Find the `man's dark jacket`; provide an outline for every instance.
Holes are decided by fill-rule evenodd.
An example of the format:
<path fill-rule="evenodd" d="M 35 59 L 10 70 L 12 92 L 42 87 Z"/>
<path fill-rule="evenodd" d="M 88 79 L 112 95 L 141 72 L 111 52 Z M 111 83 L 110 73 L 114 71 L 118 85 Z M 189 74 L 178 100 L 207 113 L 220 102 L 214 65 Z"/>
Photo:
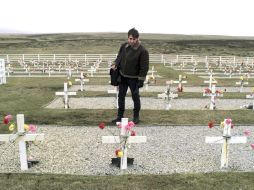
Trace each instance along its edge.
<path fill-rule="evenodd" d="M 132 47 L 127 43 L 125 43 L 121 45 L 118 55 L 115 61 L 116 65 L 120 65 L 120 74 L 125 77 L 132 78 L 138 78 L 138 80 L 142 80 L 144 81 L 148 71 L 149 67 L 149 54 L 147 50 L 140 44 L 135 48 L 136 47 Z"/>

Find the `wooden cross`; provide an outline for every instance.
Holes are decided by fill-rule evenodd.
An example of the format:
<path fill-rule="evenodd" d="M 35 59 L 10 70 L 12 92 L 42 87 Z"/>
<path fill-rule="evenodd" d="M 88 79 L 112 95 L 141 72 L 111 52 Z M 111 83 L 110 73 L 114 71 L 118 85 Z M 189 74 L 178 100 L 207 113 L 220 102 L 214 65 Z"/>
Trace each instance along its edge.
<path fill-rule="evenodd" d="M 5 63 L 4 59 L 0 59 L 0 86 L 2 84 L 6 84 L 6 74 L 5 67 Z"/>
<path fill-rule="evenodd" d="M 207 96 L 211 97 L 210 105 L 209 109 L 212 110 L 214 110 L 216 108 L 215 103 L 215 98 L 218 97 L 223 97 L 223 94 L 217 93 L 216 90 L 215 84 L 212 84 L 211 93 L 205 93 L 204 91 L 203 96 Z"/>
<path fill-rule="evenodd" d="M 81 72 L 80 77 L 79 79 L 75 79 L 75 81 L 80 81 L 80 87 L 81 91 L 84 91 L 85 82 L 89 82 L 89 79 L 85 79 L 83 72 Z"/>
<path fill-rule="evenodd" d="M 64 108 L 67 109 L 68 109 L 69 105 L 69 101 L 68 96 L 71 95 L 76 95 L 76 92 L 70 92 L 69 93 L 67 84 L 65 81 L 64 86 L 64 91 L 62 92 L 56 92 L 55 95 L 64 96 Z"/>
<path fill-rule="evenodd" d="M 231 136 L 231 122 L 227 122 L 227 119 L 225 119 L 223 123 L 224 125 L 223 131 L 223 135 L 219 137 L 206 137 L 205 142 L 208 143 L 215 143 L 224 144 L 222 145 L 221 160 L 221 168 L 226 168 L 228 167 L 229 151 L 229 144 L 236 144 L 243 143 L 247 143 L 247 137 L 241 136 Z"/>
<path fill-rule="evenodd" d="M 118 101 L 119 87 L 117 86 L 115 86 L 113 90 L 108 90 L 108 94 L 115 94 L 116 95 L 115 98 L 115 107 L 118 108 L 119 108 Z"/>
<path fill-rule="evenodd" d="M 122 145 L 123 155 L 121 158 L 120 167 L 120 169 L 127 169 L 127 144 L 138 143 L 144 143 L 147 141 L 147 137 L 145 136 L 126 136 L 127 132 L 126 128 L 124 127 L 128 125 L 128 118 L 122 118 L 121 123 L 121 131 L 120 136 L 102 136 L 102 143 L 112 143 L 110 144 L 116 143 L 120 144 L 122 142 L 126 140 L 128 141 Z"/>
<path fill-rule="evenodd" d="M 24 114 L 17 114 L 17 129 L 18 129 L 17 133 L 13 134 L 0 134 L 0 142 L 7 142 L 11 143 L 18 142 L 19 144 L 19 151 L 21 167 L 21 170 L 28 170 L 28 164 L 26 146 L 26 142 L 33 141 L 43 141 L 44 139 L 44 134 L 29 134 L 25 132 L 24 127 Z"/>
<path fill-rule="evenodd" d="M 182 89 L 183 85 L 181 85 L 187 83 L 187 81 L 183 81 L 182 79 L 187 77 L 183 77 L 182 75 L 179 75 L 179 80 L 177 81 L 173 81 L 173 83 L 178 83 L 178 88 L 181 89 Z"/>
<path fill-rule="evenodd" d="M 217 81 L 213 78 L 213 74 L 211 73 L 210 72 L 209 81 L 204 81 L 204 83 L 209 83 L 209 88 L 211 91 L 212 87 L 212 84 L 217 84 Z"/>
<path fill-rule="evenodd" d="M 167 87 L 166 91 L 164 93 L 160 94 L 158 94 L 158 98 L 161 98 L 167 101 L 166 108 L 166 110 L 169 110 L 171 106 L 170 101 L 171 100 L 179 96 L 177 95 L 179 94 L 174 94 L 170 89 L 170 85 L 174 82 L 172 81 L 166 81 Z"/>
<path fill-rule="evenodd" d="M 240 81 L 235 83 L 237 84 L 235 85 L 240 85 L 240 87 L 239 92 L 243 92 L 243 87 L 244 85 L 248 85 L 248 82 L 244 82 L 244 78 L 242 75 L 240 78 Z"/>

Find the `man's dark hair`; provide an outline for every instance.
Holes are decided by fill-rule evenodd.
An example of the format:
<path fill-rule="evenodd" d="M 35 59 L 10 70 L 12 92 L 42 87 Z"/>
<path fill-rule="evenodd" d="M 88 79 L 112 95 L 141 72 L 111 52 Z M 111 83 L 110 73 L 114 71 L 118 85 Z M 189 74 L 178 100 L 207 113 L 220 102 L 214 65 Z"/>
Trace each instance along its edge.
<path fill-rule="evenodd" d="M 139 33 L 138 30 L 137 30 L 134 28 L 133 28 L 129 30 L 128 33 L 128 38 L 131 34 L 134 38 L 138 38 L 139 37 Z"/>

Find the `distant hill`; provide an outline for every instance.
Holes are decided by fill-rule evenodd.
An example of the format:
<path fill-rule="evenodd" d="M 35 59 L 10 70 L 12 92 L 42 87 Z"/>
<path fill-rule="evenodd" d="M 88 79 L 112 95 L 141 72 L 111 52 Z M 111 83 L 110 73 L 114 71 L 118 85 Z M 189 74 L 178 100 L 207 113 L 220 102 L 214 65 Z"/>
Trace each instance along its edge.
<path fill-rule="evenodd" d="M 5 37 L 9 36 L 11 38 L 15 37 L 16 38 L 21 37 L 40 38 L 44 39 L 48 38 L 61 39 L 67 39 L 65 38 L 72 39 L 126 39 L 128 34 L 124 33 L 106 33 L 102 32 L 90 33 L 62 33 L 40 34 L 28 34 L 21 31 L 17 31 L 8 29 L 1 29 L 0 27 L 0 37 L 4 36 Z M 141 33 L 140 36 L 141 39 L 145 39 L 164 40 L 254 40 L 254 36 L 247 37 L 245 36 L 233 36 L 211 35 L 195 35 L 173 34 L 159 34 L 145 33 Z"/>
<path fill-rule="evenodd" d="M 87 53 L 96 54 L 117 53 L 120 45 L 127 40 L 127 33 L 59 33 L 57 34 L 0 34 L 0 50 L 1 54 L 15 53 L 25 53 L 30 54 L 34 53 L 59 54 L 82 54 Z M 157 34 L 141 33 L 140 36 L 141 42 L 149 51 L 149 53 L 160 54 L 184 54 L 207 55 L 231 55 L 253 57 L 254 55 L 254 37 L 227 36 L 207 35 L 193 35 L 171 34 Z"/>

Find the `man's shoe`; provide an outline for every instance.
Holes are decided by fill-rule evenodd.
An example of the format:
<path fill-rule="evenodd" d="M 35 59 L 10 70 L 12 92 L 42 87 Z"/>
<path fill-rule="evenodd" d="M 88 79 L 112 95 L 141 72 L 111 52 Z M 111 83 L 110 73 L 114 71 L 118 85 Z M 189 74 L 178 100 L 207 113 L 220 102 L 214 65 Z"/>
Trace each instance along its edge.
<path fill-rule="evenodd" d="M 121 117 L 118 117 L 114 119 L 113 118 L 112 123 L 121 122 Z"/>
<path fill-rule="evenodd" d="M 134 117 L 133 120 L 134 124 L 138 124 L 140 120 L 139 121 L 139 117 Z"/>

